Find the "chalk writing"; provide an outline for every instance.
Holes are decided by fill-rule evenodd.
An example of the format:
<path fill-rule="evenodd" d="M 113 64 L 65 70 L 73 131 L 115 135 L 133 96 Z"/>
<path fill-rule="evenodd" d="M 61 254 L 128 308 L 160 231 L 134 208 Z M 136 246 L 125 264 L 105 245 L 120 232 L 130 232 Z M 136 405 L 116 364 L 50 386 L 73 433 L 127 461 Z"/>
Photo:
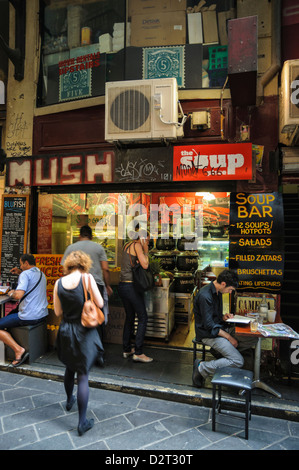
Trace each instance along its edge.
<path fill-rule="evenodd" d="M 119 180 L 134 181 L 143 181 L 168 180 L 169 176 L 165 171 L 164 166 L 164 161 L 160 160 L 154 164 L 147 159 L 141 159 L 137 161 L 129 161 L 125 164 L 121 162 L 119 166 L 115 170 L 119 176 Z"/>
<path fill-rule="evenodd" d="M 26 156 L 31 154 L 31 147 L 28 145 L 23 141 L 16 141 L 14 142 L 7 142 L 6 147 L 7 151 L 10 152 L 10 157 Z"/>
<path fill-rule="evenodd" d="M 8 127 L 8 132 L 7 137 L 8 139 L 15 138 L 20 139 L 24 139 L 24 136 L 25 132 L 28 128 L 27 122 L 24 119 L 24 114 L 23 112 L 21 113 L 13 113 L 11 120 L 11 122 Z"/>

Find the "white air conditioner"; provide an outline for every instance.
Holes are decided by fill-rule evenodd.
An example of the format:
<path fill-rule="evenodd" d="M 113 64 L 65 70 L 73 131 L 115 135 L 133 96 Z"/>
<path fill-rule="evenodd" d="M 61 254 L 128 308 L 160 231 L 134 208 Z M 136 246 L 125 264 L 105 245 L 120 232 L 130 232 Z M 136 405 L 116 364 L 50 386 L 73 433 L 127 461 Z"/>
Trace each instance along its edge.
<path fill-rule="evenodd" d="M 281 142 L 287 145 L 294 145 L 297 139 L 299 124 L 299 59 L 294 60 L 289 60 L 284 62 L 281 75 L 281 86 L 279 104 L 279 120 L 280 142 Z"/>
<path fill-rule="evenodd" d="M 105 140 L 109 142 L 118 141 L 155 140 L 174 140 L 183 135 L 183 125 L 187 117 L 186 115 L 179 124 L 178 117 L 180 104 L 178 100 L 178 90 L 176 78 L 165 78 L 161 79 L 136 80 L 132 81 L 106 82 L 105 107 Z"/>

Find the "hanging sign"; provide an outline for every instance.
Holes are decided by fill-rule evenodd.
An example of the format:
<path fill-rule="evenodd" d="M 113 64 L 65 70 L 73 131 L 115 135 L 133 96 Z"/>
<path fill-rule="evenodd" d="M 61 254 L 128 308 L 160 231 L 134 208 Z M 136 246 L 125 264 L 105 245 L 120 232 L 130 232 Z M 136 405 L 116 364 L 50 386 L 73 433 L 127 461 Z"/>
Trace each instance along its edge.
<path fill-rule="evenodd" d="M 284 247 L 282 235 L 283 233 L 283 211 L 282 194 L 273 192 L 275 193 L 245 194 L 247 193 L 231 193 L 230 198 L 230 223 L 229 246 L 229 267 L 236 270 L 239 277 L 239 284 L 238 291 L 250 291 L 278 293 L 282 286 L 284 267 Z"/>
<path fill-rule="evenodd" d="M 252 163 L 252 143 L 238 143 L 236 144 L 195 145 L 187 146 L 175 146 L 173 149 L 173 181 L 179 181 L 222 180 L 251 180 L 253 176 Z"/>

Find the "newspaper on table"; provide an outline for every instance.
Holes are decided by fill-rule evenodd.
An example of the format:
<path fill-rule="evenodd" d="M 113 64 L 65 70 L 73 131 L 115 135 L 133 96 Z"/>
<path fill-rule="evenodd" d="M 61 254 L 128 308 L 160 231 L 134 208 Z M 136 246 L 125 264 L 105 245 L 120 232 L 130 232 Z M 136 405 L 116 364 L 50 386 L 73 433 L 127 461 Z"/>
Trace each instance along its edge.
<path fill-rule="evenodd" d="M 275 323 L 273 324 L 268 324 L 261 326 L 258 327 L 258 330 L 263 336 L 268 337 L 285 337 L 299 339 L 299 334 L 295 331 L 289 326 L 283 323 Z"/>

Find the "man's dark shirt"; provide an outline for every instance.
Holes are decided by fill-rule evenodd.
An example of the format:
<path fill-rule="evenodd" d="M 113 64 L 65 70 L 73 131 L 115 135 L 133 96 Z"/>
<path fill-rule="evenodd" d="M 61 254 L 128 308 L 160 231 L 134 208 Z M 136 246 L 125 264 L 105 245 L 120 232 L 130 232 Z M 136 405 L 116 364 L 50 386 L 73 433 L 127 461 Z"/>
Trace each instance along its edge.
<path fill-rule="evenodd" d="M 222 293 L 217 293 L 213 281 L 211 283 L 200 289 L 194 300 L 195 331 L 197 340 L 201 340 L 203 338 L 213 338 L 217 337 L 220 329 L 225 329 L 227 326 L 223 320 L 223 308 Z"/>

